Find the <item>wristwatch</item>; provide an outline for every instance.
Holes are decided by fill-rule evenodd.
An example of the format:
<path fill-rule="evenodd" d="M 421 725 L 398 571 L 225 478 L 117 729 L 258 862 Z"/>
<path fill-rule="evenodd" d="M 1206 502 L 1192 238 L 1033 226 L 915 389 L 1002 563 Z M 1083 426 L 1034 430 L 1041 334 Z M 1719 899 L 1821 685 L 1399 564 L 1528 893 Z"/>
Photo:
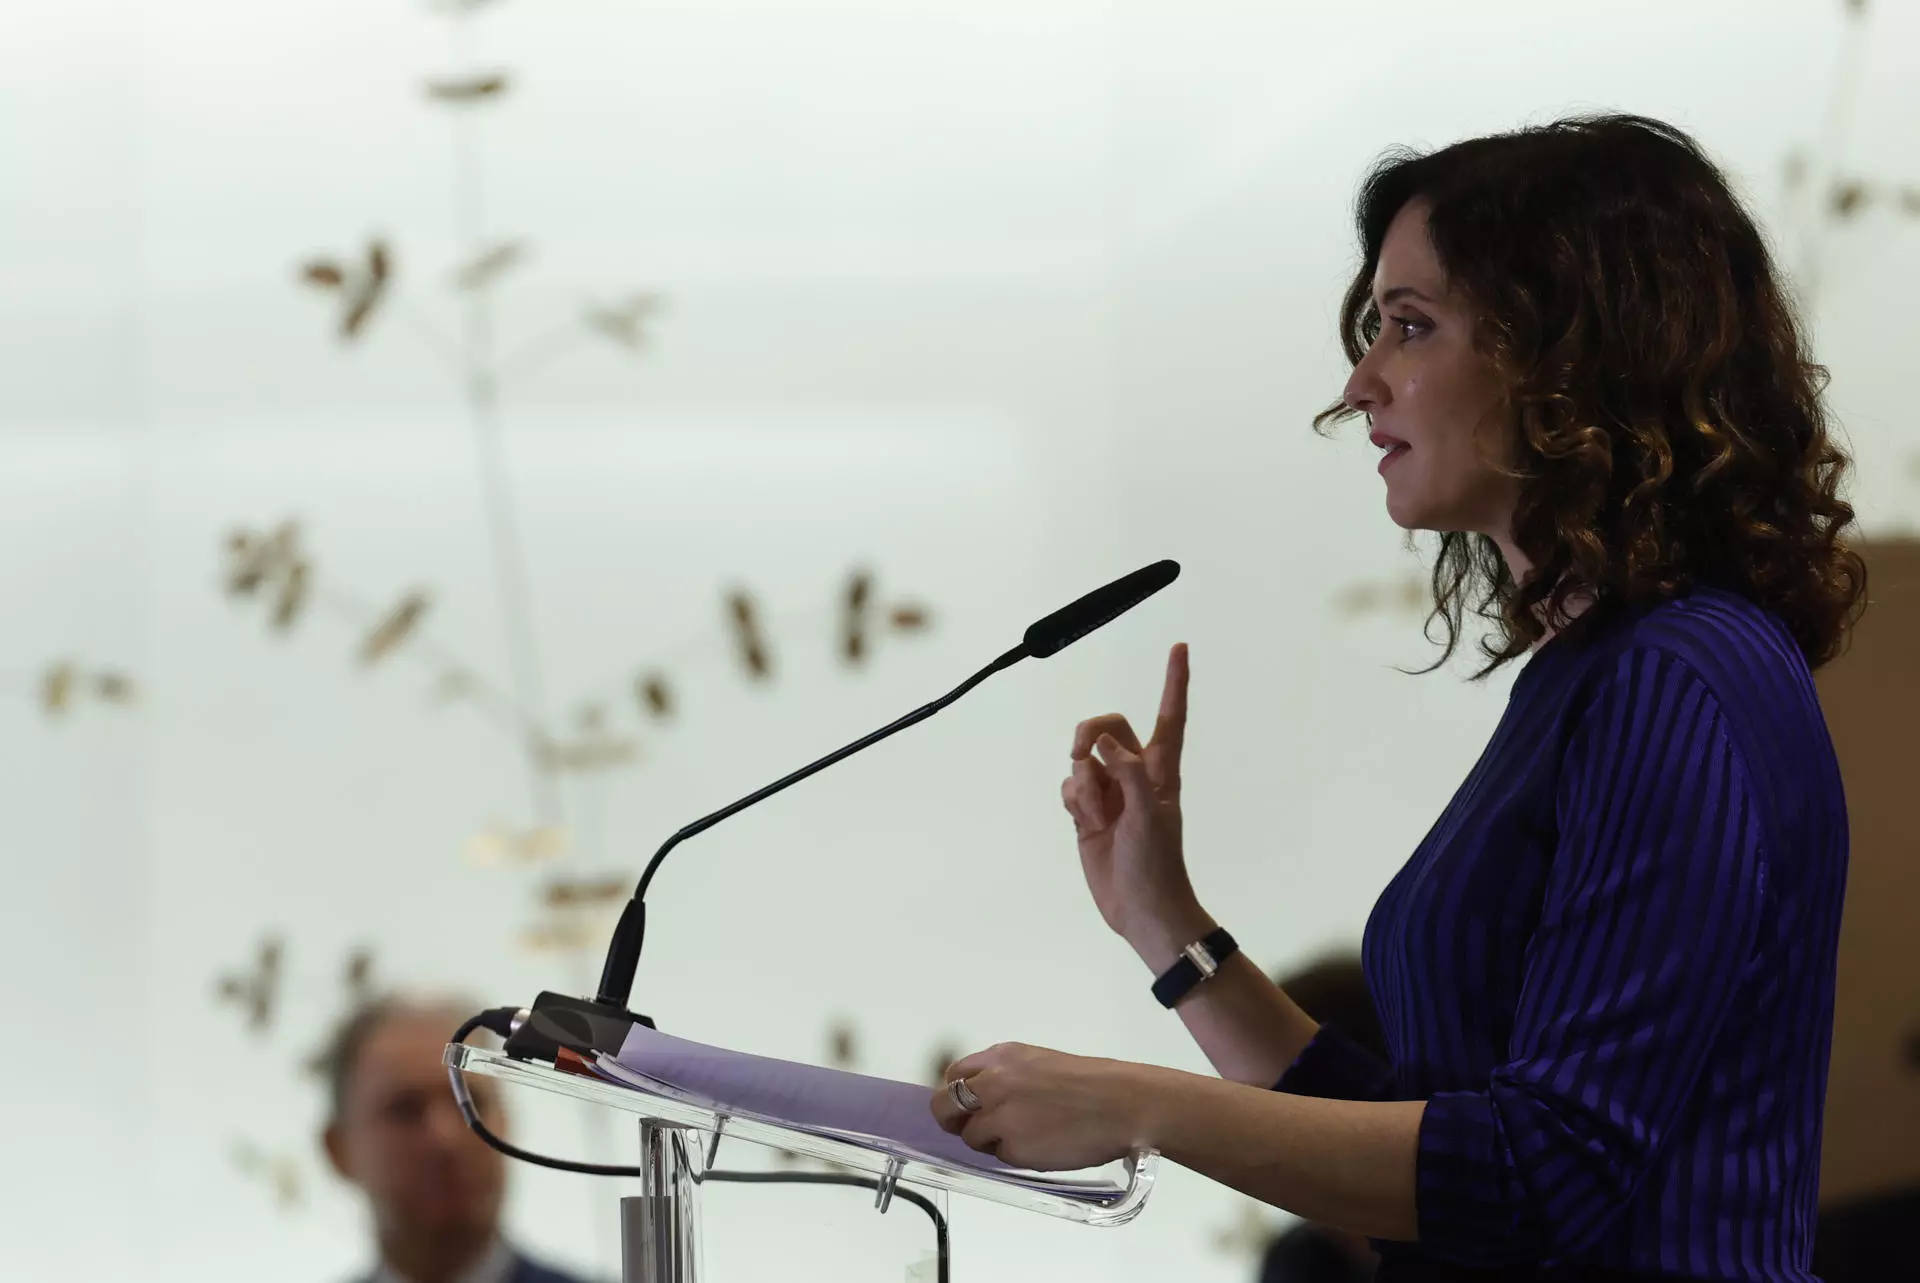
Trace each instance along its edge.
<path fill-rule="evenodd" d="M 1204 937 L 1184 947 L 1179 958 L 1152 983 L 1152 994 L 1164 1007 L 1171 1008 L 1191 990 L 1215 974 L 1221 964 L 1238 950 L 1237 943 L 1225 928 L 1217 928 Z"/>

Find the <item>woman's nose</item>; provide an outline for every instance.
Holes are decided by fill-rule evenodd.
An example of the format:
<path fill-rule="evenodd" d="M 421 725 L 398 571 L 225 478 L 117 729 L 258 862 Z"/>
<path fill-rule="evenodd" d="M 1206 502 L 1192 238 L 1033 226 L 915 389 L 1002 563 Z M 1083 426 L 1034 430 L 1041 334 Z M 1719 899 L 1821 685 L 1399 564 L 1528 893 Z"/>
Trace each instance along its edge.
<path fill-rule="evenodd" d="M 1348 408 L 1358 413 L 1373 414 L 1387 401 L 1388 395 L 1386 386 L 1373 369 L 1370 353 L 1352 372 L 1343 391 L 1343 400 Z"/>

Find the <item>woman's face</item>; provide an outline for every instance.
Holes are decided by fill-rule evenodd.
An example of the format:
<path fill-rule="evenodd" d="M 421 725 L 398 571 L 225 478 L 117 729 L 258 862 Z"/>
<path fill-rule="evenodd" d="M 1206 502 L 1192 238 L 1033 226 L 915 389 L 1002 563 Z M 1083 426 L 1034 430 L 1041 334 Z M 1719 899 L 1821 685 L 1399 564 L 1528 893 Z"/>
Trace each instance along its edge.
<path fill-rule="evenodd" d="M 1394 219 L 1383 242 L 1373 282 L 1373 300 L 1381 319 L 1378 337 L 1353 372 L 1343 393 L 1346 405 L 1369 416 L 1372 441 L 1380 450 L 1388 513 L 1401 528 L 1486 534 L 1507 545 L 1517 486 L 1492 466 L 1511 451 L 1511 433 L 1501 412 L 1502 390 L 1491 363 L 1473 348 L 1474 322 L 1467 300 L 1454 294 L 1427 237 L 1425 205 L 1411 201 Z"/>

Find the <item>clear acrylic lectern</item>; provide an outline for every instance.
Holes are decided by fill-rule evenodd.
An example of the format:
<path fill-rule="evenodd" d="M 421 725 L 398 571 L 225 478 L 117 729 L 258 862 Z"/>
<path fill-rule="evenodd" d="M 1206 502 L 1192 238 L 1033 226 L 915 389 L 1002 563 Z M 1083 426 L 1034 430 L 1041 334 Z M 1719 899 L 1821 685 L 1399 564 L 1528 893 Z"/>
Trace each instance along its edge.
<path fill-rule="evenodd" d="M 553 1092 L 633 1115 L 637 1121 L 641 1194 L 621 1200 L 623 1283 L 699 1283 L 699 1189 L 722 1141 L 755 1144 L 815 1158 L 874 1179 L 877 1209 L 885 1213 L 902 1184 L 933 1192 L 943 1204 L 945 1191 L 1096 1226 L 1122 1225 L 1142 1211 L 1152 1186 L 1158 1156 L 1150 1150 L 1089 1173 L 989 1172 L 897 1155 L 849 1136 L 824 1135 L 767 1116 L 700 1105 L 645 1089 L 462 1044 L 447 1047 L 444 1061 L 450 1069 Z"/>

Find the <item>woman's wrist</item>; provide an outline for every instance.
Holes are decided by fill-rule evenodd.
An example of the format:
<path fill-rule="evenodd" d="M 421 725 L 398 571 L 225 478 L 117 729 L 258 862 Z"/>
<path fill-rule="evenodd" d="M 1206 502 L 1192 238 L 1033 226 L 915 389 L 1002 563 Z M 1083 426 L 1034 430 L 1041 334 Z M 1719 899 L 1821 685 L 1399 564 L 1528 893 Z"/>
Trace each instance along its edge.
<path fill-rule="evenodd" d="M 1174 1117 L 1192 1097 L 1192 1084 L 1202 1080 L 1197 1076 L 1157 1066 L 1127 1064 L 1118 1068 L 1122 1083 L 1120 1107 L 1116 1111 L 1127 1130 L 1127 1143 L 1134 1149 L 1163 1149 L 1177 1126 Z"/>

